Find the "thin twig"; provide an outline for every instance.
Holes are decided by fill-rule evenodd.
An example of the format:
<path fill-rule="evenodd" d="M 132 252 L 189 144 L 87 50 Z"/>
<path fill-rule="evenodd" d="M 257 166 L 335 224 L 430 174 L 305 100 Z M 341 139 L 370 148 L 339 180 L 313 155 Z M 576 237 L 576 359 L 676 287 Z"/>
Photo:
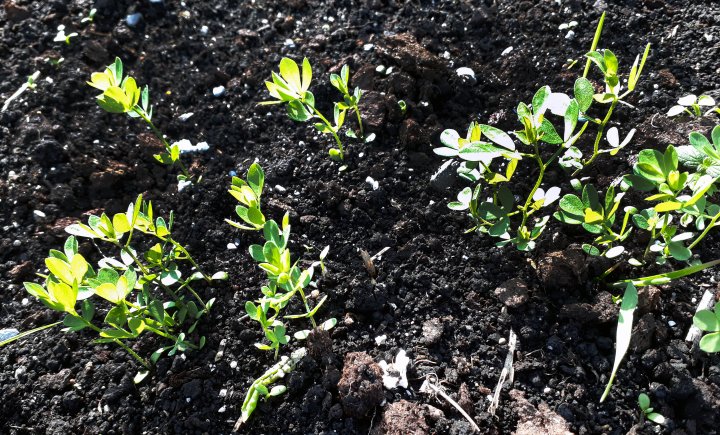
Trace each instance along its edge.
<path fill-rule="evenodd" d="M 431 389 L 445 399 L 449 403 L 458 410 L 463 417 L 470 423 L 473 428 L 475 432 L 480 432 L 480 429 L 468 413 L 456 402 L 451 398 L 440 388 L 434 385 L 431 381 L 429 374 L 419 391 L 423 392 L 427 392 L 427 388 Z"/>
<path fill-rule="evenodd" d="M 497 385 L 494 392 L 493 399 L 488 410 L 493 415 L 494 415 L 499 405 L 500 394 L 506 379 L 512 384 L 514 377 L 513 360 L 514 362 L 514 353 L 517 342 L 517 336 L 511 328 L 508 341 L 508 353 Z"/>
<path fill-rule="evenodd" d="M 714 294 L 706 289 L 696 309 L 696 313 L 702 310 L 711 308 L 714 302 Z M 693 324 L 692 324 L 686 336 L 685 341 L 696 343 L 699 341 L 702 336 L 702 331 Z"/>

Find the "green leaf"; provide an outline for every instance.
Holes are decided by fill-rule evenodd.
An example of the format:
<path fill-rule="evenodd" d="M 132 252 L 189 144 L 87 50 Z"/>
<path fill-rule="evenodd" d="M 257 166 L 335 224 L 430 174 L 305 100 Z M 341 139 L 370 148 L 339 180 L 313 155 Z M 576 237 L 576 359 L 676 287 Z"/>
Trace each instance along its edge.
<path fill-rule="evenodd" d="M 70 265 L 64 261 L 54 257 L 50 257 L 45 259 L 46 266 L 51 273 L 63 282 L 68 284 L 72 284 L 74 280 Z"/>
<path fill-rule="evenodd" d="M 291 119 L 295 121 L 302 122 L 306 121 L 312 118 L 312 112 L 308 110 L 306 106 L 301 101 L 297 100 L 293 100 L 288 103 L 287 108 L 288 115 Z"/>
<path fill-rule="evenodd" d="M 604 401 L 609 393 L 620 365 L 629 347 L 632 334 L 632 329 L 633 315 L 638 303 L 638 297 L 636 288 L 632 283 L 628 283 L 624 293 L 620 309 L 616 337 L 616 349 L 615 358 L 610 378 L 606 388 L 599 402 Z"/>
<path fill-rule="evenodd" d="M 573 215 L 580 216 L 584 216 L 584 212 L 585 206 L 582 201 L 579 197 L 573 194 L 567 194 L 560 200 L 559 205 L 562 210 Z"/>
<path fill-rule="evenodd" d="M 257 198 L 261 197 L 264 184 L 265 176 L 264 172 L 261 166 L 257 163 L 253 163 L 249 168 L 247 172 L 247 182 L 255 194 Z"/>
<path fill-rule="evenodd" d="M 306 58 L 304 58 L 302 64 L 302 76 L 301 91 L 308 91 L 312 78 L 312 69 L 309 60 Z"/>
<path fill-rule="evenodd" d="M 493 127 L 489 125 L 484 125 L 480 124 L 480 129 L 485 136 L 490 140 L 496 144 L 506 149 L 513 151 L 516 149 L 515 145 L 512 139 L 508 134 L 501 130 L 497 128 Z"/>
<path fill-rule="evenodd" d="M 660 425 L 664 425 L 666 421 L 665 417 L 658 413 L 652 412 L 646 415 L 647 418 L 655 423 Z"/>
<path fill-rule="evenodd" d="M 300 73 L 297 63 L 293 60 L 289 58 L 285 57 L 280 60 L 279 68 L 280 74 L 285 80 L 293 91 L 297 91 L 299 93 L 303 88 L 301 80 Z"/>
<path fill-rule="evenodd" d="M 576 79 L 574 86 L 574 96 L 578 103 L 581 112 L 586 112 L 591 105 L 593 101 L 594 89 L 591 82 L 587 79 L 583 77 Z"/>
<path fill-rule="evenodd" d="M 716 315 L 716 314 L 709 310 L 702 310 L 697 312 L 693 318 L 693 324 L 698 328 L 704 331 L 713 332 L 720 331 L 720 321 Z"/>
<path fill-rule="evenodd" d="M 641 393 L 638 397 L 638 403 L 640 408 L 644 411 L 650 407 L 650 399 L 645 393 Z"/>
<path fill-rule="evenodd" d="M 720 352 L 720 332 L 716 332 L 709 334 L 705 335 L 700 341 L 699 345 L 702 350 L 709 353 L 713 353 Z"/>
<path fill-rule="evenodd" d="M 559 144 L 563 142 L 563 139 L 560 137 L 552 123 L 547 119 L 543 119 L 542 123 L 539 130 L 543 133 L 541 139 L 543 142 L 551 144 Z"/>
<path fill-rule="evenodd" d="M 537 91 L 533 97 L 532 102 L 532 106 L 533 112 L 537 120 L 539 116 L 545 112 L 546 108 L 545 104 L 547 100 L 547 97 L 551 94 L 551 90 L 549 86 L 543 86 Z"/>
<path fill-rule="evenodd" d="M 580 111 L 579 103 L 574 99 L 569 102 L 569 104 L 564 115 L 564 130 L 563 141 L 566 142 L 571 138 L 577 124 L 578 119 Z"/>

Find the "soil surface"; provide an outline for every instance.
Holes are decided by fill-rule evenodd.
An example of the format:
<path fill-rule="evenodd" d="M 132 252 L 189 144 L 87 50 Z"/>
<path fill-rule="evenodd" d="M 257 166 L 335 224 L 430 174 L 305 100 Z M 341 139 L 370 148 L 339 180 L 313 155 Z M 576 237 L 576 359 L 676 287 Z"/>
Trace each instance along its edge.
<path fill-rule="evenodd" d="M 601 189 L 631 168 L 631 157 L 643 148 L 686 143 L 689 131 L 708 133 L 717 120 L 667 120 L 664 114 L 680 95 L 707 92 L 720 101 L 720 6 L 713 0 L 560 1 L 474 0 L 234 0 L 167 2 L 112 0 L 6 0 L 0 11 L 0 95 L 5 99 L 36 69 L 42 73 L 35 90 L 21 95 L 0 118 L 0 327 L 33 328 L 62 318 L 26 294 L 21 282 L 34 279 L 48 250 L 62 245 L 65 226 L 92 213 L 122 211 L 141 192 L 160 213 L 175 211 L 175 233 L 207 271 L 228 270 L 228 283 L 201 291 L 218 301 L 199 329 L 208 338 L 204 350 L 159 361 L 156 372 L 140 386 L 132 383 L 138 364 L 120 348 L 92 344 L 93 335 L 49 330 L 0 349 L 0 432 L 14 434 L 229 433 L 238 417 L 246 388 L 273 363 L 272 356 L 252 347 L 262 334 L 244 315 L 244 301 L 258 297 L 264 276 L 246 252 L 259 236 L 234 230 L 222 221 L 233 217 L 235 202 L 227 192 L 231 173 L 242 174 L 257 159 L 267 171 L 266 214 L 278 219 L 288 210 L 293 226 L 292 252 L 310 259 L 329 244 L 328 274 L 316 284 L 329 298 L 319 317 L 340 320 L 332 335 L 332 355 L 304 359 L 285 381 L 288 393 L 260 404 L 243 433 L 417 433 L 466 434 L 473 429 L 447 401 L 419 392 L 429 375 L 470 414 L 483 433 L 533 432 L 709 434 L 720 428 L 720 361 L 683 341 L 697 301 L 705 289 L 717 290 L 717 269 L 646 292 L 648 302 L 637 314 L 635 338 L 608 401 L 598 404 L 613 362 L 617 310 L 606 287 L 591 279 L 604 267 L 588 261 L 576 248 L 588 235 L 553 222 L 530 254 L 494 246 L 494 239 L 465 233 L 469 219 L 445 206 L 462 186 L 460 181 L 445 189 L 428 181 L 443 161 L 431 152 L 444 128 L 464 130 L 472 119 L 515 130 L 514 108 L 545 84 L 567 93 L 581 70 L 600 13 L 608 11 L 600 46 L 618 54 L 624 74 L 648 41 L 653 46 L 639 89 L 613 119 L 623 133 L 638 128 L 634 141 L 615 158 L 602 157 L 588 174 Z M 348 170 L 342 172 L 327 156 L 330 139 L 288 119 L 282 108 L 256 106 L 268 96 L 263 84 L 283 56 L 308 57 L 314 66 L 313 92 L 323 112 L 337 95 L 326 78 L 349 63 L 353 83 L 366 91 L 361 109 L 368 127 L 378 138 L 366 145 L 349 140 Z M 102 70 L 116 55 L 124 59 L 126 71 L 150 87 L 157 125 L 170 139 L 209 143 L 209 152 L 182 156 L 204 182 L 177 192 L 176 172 L 153 162 L 159 143 L 138 120 L 103 112 L 94 101 L 96 91 L 85 84 L 92 72 Z M 378 390 L 375 362 L 392 361 L 401 348 L 409 353 L 408 389 Z M 504 363 L 511 328 L 518 336 L 513 382 L 505 385 L 495 415 L 487 411 Z M 641 391 L 650 395 L 653 407 L 670 421 L 665 428 L 641 422 L 636 398 Z M 695 253 L 704 261 L 719 258 L 718 237 L 710 236 Z M 386 249 L 370 278 L 358 250 L 374 254 Z M 69 45 L 52 41 L 60 24 L 80 34 Z M 529 189 L 536 173 L 522 163 L 519 189 Z M 568 186 L 568 176 L 556 167 L 547 182 Z M 145 337 L 134 348 L 148 355 L 157 343 Z M 457 76 L 459 66 L 474 70 L 474 82 Z M 92 7 L 98 10 L 93 23 L 80 23 Z M 127 25 L 127 14 L 143 14 L 137 25 Z M 361 378 L 356 384 L 339 378 L 346 372 Z M 573 21 L 577 26 L 559 31 L 559 25 Z M 348 361 L 361 362 L 365 367 L 343 367 Z M 290 329 L 306 328 L 301 321 L 292 321 Z M 398 100 L 407 102 L 407 113 L 400 112 Z M 226 89 L 220 97 L 212 95 L 218 85 Z M 47 58 L 65 60 L 54 67 Z M 633 270 L 618 270 L 615 279 Z"/>

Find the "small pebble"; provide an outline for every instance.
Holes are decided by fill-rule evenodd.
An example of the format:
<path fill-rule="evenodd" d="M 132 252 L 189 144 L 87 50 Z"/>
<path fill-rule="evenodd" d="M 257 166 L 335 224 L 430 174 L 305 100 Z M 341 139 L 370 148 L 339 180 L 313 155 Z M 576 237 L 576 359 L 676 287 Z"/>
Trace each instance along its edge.
<path fill-rule="evenodd" d="M 288 190 L 286 188 L 278 184 L 273 188 L 279 193 L 284 193 Z"/>
<path fill-rule="evenodd" d="M 461 67 L 456 70 L 457 75 L 462 79 L 470 84 L 475 84 L 477 80 L 476 79 L 475 73 L 471 68 L 467 67 Z"/>
<path fill-rule="evenodd" d="M 502 337 L 498 340 L 498 342 L 500 345 L 504 345 L 507 341 L 506 338 Z"/>
<path fill-rule="evenodd" d="M 213 88 L 212 92 L 215 97 L 219 97 L 225 94 L 225 87 L 221 85 Z"/>
<path fill-rule="evenodd" d="M 185 113 L 179 116 L 178 119 L 183 122 L 187 121 L 188 119 L 194 115 L 194 113 L 192 112 L 187 112 L 189 113 Z"/>
<path fill-rule="evenodd" d="M 284 45 L 286 47 L 290 48 L 294 48 L 295 46 L 295 44 L 293 40 L 288 38 L 288 39 L 285 40 Z"/>
<path fill-rule="evenodd" d="M 207 35 L 209 30 L 208 26 L 204 25 L 203 25 L 200 30 L 201 34 L 206 35 Z"/>
<path fill-rule="evenodd" d="M 672 320 L 669 320 L 668 323 L 669 326 L 672 327 L 676 326 L 676 322 Z"/>
<path fill-rule="evenodd" d="M 379 182 L 373 179 L 373 178 L 369 176 L 366 178 L 366 182 L 371 186 L 373 190 L 377 190 L 379 187 Z"/>
<path fill-rule="evenodd" d="M 226 397 L 227 395 L 227 389 L 221 389 L 219 392 L 219 397 Z"/>
<path fill-rule="evenodd" d="M 237 245 L 233 243 L 229 243 L 228 242 L 227 247 L 228 250 L 232 250 L 237 249 Z"/>
<path fill-rule="evenodd" d="M 382 74 L 386 71 L 386 67 L 383 65 L 378 65 L 375 70 L 378 73 Z"/>
<path fill-rule="evenodd" d="M 23 298 L 21 301 L 21 305 L 23 306 L 27 306 L 29 303 L 29 299 L 27 298 Z"/>
<path fill-rule="evenodd" d="M 6 329 L 0 329 L 0 342 L 11 338 L 19 334 L 18 330 L 14 328 L 8 328 Z"/>
<path fill-rule="evenodd" d="M 236 361 L 232 361 L 230 364 L 230 368 L 232 369 L 236 369 L 238 365 L 238 362 Z"/>
<path fill-rule="evenodd" d="M 569 30 L 564 38 L 569 40 L 574 39 L 575 35 L 575 32 L 573 30 Z"/>
<path fill-rule="evenodd" d="M 218 409 L 218 413 L 224 413 L 226 410 L 226 406 L 223 406 Z"/>
<path fill-rule="evenodd" d="M 548 394 L 552 392 L 552 389 L 548 387 L 546 387 L 543 389 L 543 393 L 546 394 Z"/>
<path fill-rule="evenodd" d="M 502 51 L 501 56 L 504 56 L 510 53 L 513 49 L 513 47 L 511 46 Z"/>
<path fill-rule="evenodd" d="M 382 335 L 375 338 L 376 343 L 378 346 L 383 344 L 387 339 L 387 335 Z"/>
<path fill-rule="evenodd" d="M 27 368 L 24 366 L 20 366 L 15 370 L 14 375 L 14 376 L 16 379 L 23 375 L 27 372 Z"/>
<path fill-rule="evenodd" d="M 126 22 L 128 26 L 133 27 L 137 25 L 140 21 L 142 18 L 142 14 L 140 13 L 135 13 L 133 14 L 128 14 L 126 18 Z"/>
<path fill-rule="evenodd" d="M 369 51 L 373 49 L 374 48 L 374 44 L 368 43 L 363 45 L 363 50 L 365 51 Z"/>
<path fill-rule="evenodd" d="M 22 242 L 21 241 L 16 239 L 16 240 L 13 241 L 13 245 L 14 247 L 18 247 L 22 245 Z"/>
<path fill-rule="evenodd" d="M 181 180 L 179 181 L 178 182 L 178 192 L 180 192 L 184 190 L 184 189 L 192 184 L 192 182 L 188 180 Z"/>
<path fill-rule="evenodd" d="M 230 172 L 229 170 L 229 176 L 234 177 L 238 176 L 237 175 L 237 172 L 235 170 L 231 170 Z"/>

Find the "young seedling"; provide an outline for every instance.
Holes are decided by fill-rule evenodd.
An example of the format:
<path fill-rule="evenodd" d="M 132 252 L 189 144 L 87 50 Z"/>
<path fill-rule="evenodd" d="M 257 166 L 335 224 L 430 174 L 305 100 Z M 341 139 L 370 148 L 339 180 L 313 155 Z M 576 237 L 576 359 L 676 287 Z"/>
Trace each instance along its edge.
<path fill-rule="evenodd" d="M 262 376 L 255 380 L 248 390 L 241 408 L 241 416 L 235 425 L 233 431 L 237 432 L 243 424 L 248 421 L 255 409 L 260 398 L 268 399 L 268 398 L 281 395 L 287 391 L 286 387 L 282 385 L 270 386 L 294 370 L 297 364 L 306 354 L 306 348 L 300 348 L 292 353 L 290 357 L 282 356 L 281 360 L 266 371 Z"/>
<path fill-rule="evenodd" d="M 268 280 L 267 284 L 261 288 L 262 297 L 255 301 L 246 301 L 245 308 L 248 316 L 259 324 L 269 343 L 255 343 L 256 347 L 261 350 L 273 351 L 276 359 L 281 346 L 288 344 L 289 338 L 284 322 L 280 320 L 285 309 L 298 294 L 305 309 L 305 314 L 283 315 L 284 319 L 308 318 L 314 329 L 318 327 L 314 317 L 327 298 L 327 294 L 311 309 L 305 290 L 310 284 L 316 267 L 324 268 L 324 260 L 329 250 L 328 246 L 321 252 L 319 261 L 313 263 L 310 267 L 303 269 L 298 265 L 298 261 L 293 262 L 289 248 L 290 233 L 289 214 L 285 214 L 280 226 L 273 220 L 267 220 L 261 210 L 261 199 L 265 176 L 260 164 L 254 163 L 248 168 L 246 181 L 234 176 L 229 193 L 241 203 L 236 208 L 236 213 L 243 223 L 226 220 L 230 225 L 243 230 L 261 231 L 265 241 L 263 245 L 251 245 L 249 251 L 251 256 L 266 273 Z M 336 319 L 331 319 L 318 326 L 322 329 L 329 330 L 336 324 Z M 309 329 L 294 333 L 295 339 L 305 339 L 309 334 Z"/>
<path fill-rule="evenodd" d="M 363 92 L 357 87 L 351 95 L 348 86 L 349 70 L 346 65 L 339 75 L 331 74 L 331 83 L 344 95 L 344 101 L 335 103 L 333 107 L 333 124 L 315 107 L 315 97 L 309 90 L 312 78 L 312 69 L 307 57 L 302 60 L 302 72 L 294 60 L 287 58 L 282 58 L 279 65 L 279 74 L 272 71 L 272 81 L 266 81 L 265 83 L 270 94 L 275 100 L 261 102 L 260 105 L 286 104 L 288 115 L 293 121 L 304 122 L 316 119 L 320 121 L 313 124 L 319 132 L 332 135 L 338 147 L 329 149 L 329 154 L 332 159 L 338 161 L 344 160 L 345 152 L 338 133 L 343 125 L 348 110 L 354 110 L 357 116 L 361 138 L 363 134 L 361 115 L 357 106 Z"/>
<path fill-rule="evenodd" d="M 57 28 L 58 31 L 53 41 L 56 42 L 63 42 L 69 46 L 71 42 L 71 38 L 77 37 L 78 33 L 77 32 L 73 32 L 69 34 L 65 34 L 65 26 L 61 24 Z"/>
<path fill-rule="evenodd" d="M 650 398 L 645 393 L 641 393 L 638 397 L 638 404 L 643 416 L 644 417 L 653 422 L 660 425 L 665 425 L 665 417 L 658 413 L 654 412 L 654 408 L 650 407 Z"/>
<path fill-rule="evenodd" d="M 713 112 L 720 114 L 720 108 L 717 107 L 714 99 L 707 95 L 700 95 L 699 97 L 693 94 L 689 94 L 677 100 L 677 105 L 670 108 L 666 115 L 670 117 L 686 114 L 692 117 L 710 116 Z M 707 107 L 710 107 L 703 114 L 703 111 Z"/>
<path fill-rule="evenodd" d="M 204 280 L 210 284 L 213 280 L 228 278 L 226 273 L 218 272 L 211 277 L 203 273 L 185 248 L 172 237 L 173 213 L 167 221 L 161 217 L 154 218 L 152 204 L 139 197 L 134 204 L 130 204 L 126 212 L 113 215 L 90 216 L 87 224 L 72 224 L 65 229 L 71 236 L 66 240 L 63 250 L 51 250 L 45 262 L 49 274 L 38 274 L 44 279 L 44 283 L 24 282 L 26 290 L 50 309 L 65 313 L 63 321 L 64 331 L 92 330 L 100 336 L 95 343 L 115 343 L 132 355 L 146 370 L 140 372 L 136 378 L 139 383 L 147 374 L 152 365 L 129 347 L 125 341 L 137 339 L 143 332 L 150 332 L 164 338 L 167 343 L 155 351 L 148 359 L 154 364 L 163 353 L 170 355 L 190 349 L 201 349 L 205 342 L 204 336 L 194 343 L 188 338 L 194 331 L 200 318 L 210 310 L 214 299 L 205 302 L 192 287 L 193 281 Z M 77 237 L 91 239 L 93 243 L 104 242 L 112 248 L 116 254 L 108 255 L 97 247 L 103 257 L 94 267 L 80 254 Z M 95 322 L 99 300 L 110 306 L 99 326 Z M 142 246 L 149 246 L 145 252 L 139 251 L 138 239 L 143 236 Z M 183 263 L 191 266 L 190 273 L 180 270 Z M 182 292 L 186 292 L 196 300 L 188 300 Z"/>
<path fill-rule="evenodd" d="M 693 324 L 702 331 L 708 332 L 700 341 L 699 345 L 701 350 L 710 353 L 720 352 L 720 302 L 714 306 L 714 312 L 709 310 L 702 310 L 696 313 L 693 319 Z"/>
<path fill-rule="evenodd" d="M 94 20 L 97 10 L 96 8 L 92 8 L 89 12 L 87 16 L 81 19 L 81 23 L 92 23 Z"/>
<path fill-rule="evenodd" d="M 137 86 L 136 81 L 132 76 L 123 76 L 123 64 L 120 58 L 116 57 L 114 63 L 106 67 L 105 71 L 92 73 L 91 80 L 87 84 L 103 92 L 97 96 L 97 104 L 104 110 L 111 113 L 125 113 L 132 118 L 140 118 L 148 125 L 155 135 L 164 145 L 165 151 L 153 156 L 158 162 L 171 166 L 177 164 L 183 173 L 177 176 L 178 180 L 186 182 L 193 180 L 187 169 L 180 159 L 180 146 L 176 143 L 170 144 L 166 138 L 152 122 L 152 116 L 153 110 L 149 100 L 149 90 L 147 84 L 142 90 Z"/>
<path fill-rule="evenodd" d="M 349 65 L 344 65 L 341 70 L 340 74 L 330 74 L 330 83 L 343 95 L 343 102 L 336 103 L 340 109 L 346 111 L 350 110 L 356 114 L 359 131 L 359 136 L 354 130 L 350 129 L 346 133 L 348 137 L 365 139 L 364 131 L 360 112 L 358 104 L 362 96 L 362 91 L 359 87 L 355 87 L 354 91 L 350 94 L 349 79 Z"/>
<path fill-rule="evenodd" d="M 28 76 L 26 82 L 21 85 L 11 96 L 6 99 L 0 112 L 5 112 L 9 106 L 12 102 L 23 94 L 26 90 L 31 89 L 35 89 L 37 80 L 40 75 L 40 71 L 35 71 L 32 75 Z"/>

